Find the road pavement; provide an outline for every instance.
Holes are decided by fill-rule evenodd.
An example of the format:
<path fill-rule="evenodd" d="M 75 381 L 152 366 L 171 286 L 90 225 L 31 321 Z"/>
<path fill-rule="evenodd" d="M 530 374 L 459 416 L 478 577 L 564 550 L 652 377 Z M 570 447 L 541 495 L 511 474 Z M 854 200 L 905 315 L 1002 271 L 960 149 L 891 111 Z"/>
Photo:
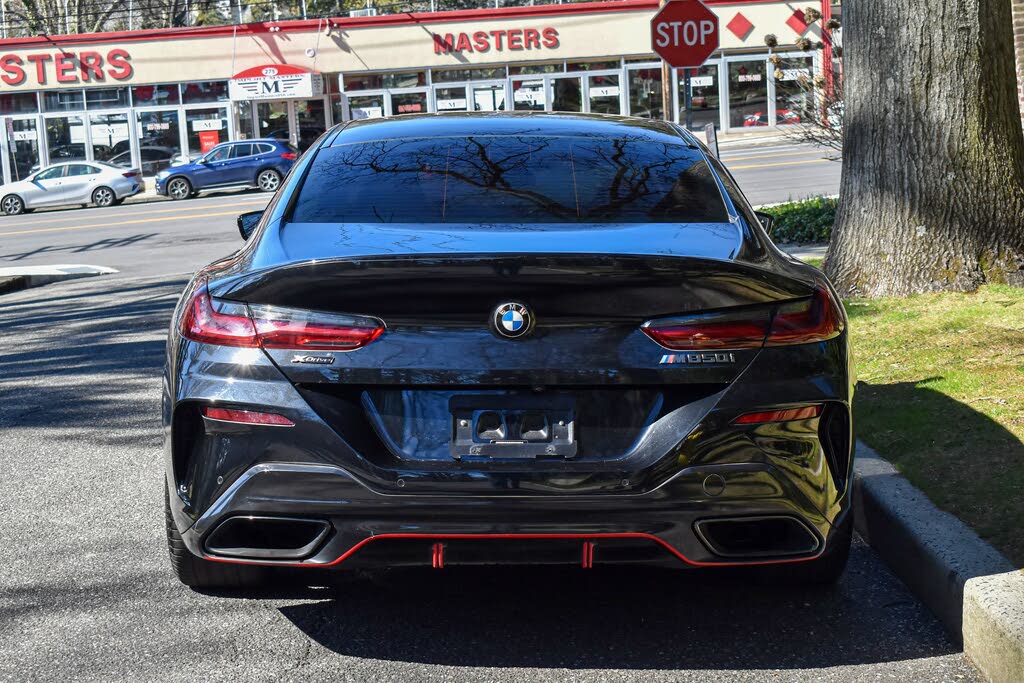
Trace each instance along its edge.
<path fill-rule="evenodd" d="M 130 204 L 104 209 L 80 208 L 40 211 L 16 217 L 0 216 L 0 267 L 76 263 L 113 267 L 124 273 L 136 275 L 166 275 L 189 272 L 238 248 L 241 242 L 235 226 L 235 217 L 241 212 L 263 209 L 269 200 L 268 195 L 250 190 L 221 193 L 180 202 L 166 200 L 143 204 Z M 806 145 L 774 144 L 770 146 L 732 146 L 723 150 L 722 156 L 753 204 L 773 203 L 815 194 L 834 194 L 838 192 L 840 165 L 824 158 L 824 151 Z"/>
<path fill-rule="evenodd" d="M 341 575 L 284 575 L 266 592 L 199 594 L 177 583 L 169 568 L 162 524 L 163 461 L 159 398 L 166 329 L 173 306 L 191 270 L 238 247 L 232 216 L 267 202 L 264 194 L 237 193 L 178 204 L 158 203 L 103 210 L 50 211 L 0 221 L 0 266 L 74 261 L 116 267 L 121 273 L 41 287 L 0 297 L 0 542 L 5 550 L 0 588 L 0 680 L 151 680 L 552 681 L 878 681 L 977 681 L 976 673 L 934 618 L 890 572 L 871 549 L 857 540 L 848 572 L 836 587 L 820 588 L 764 584 L 747 575 L 641 569 L 411 570 L 367 577 Z"/>

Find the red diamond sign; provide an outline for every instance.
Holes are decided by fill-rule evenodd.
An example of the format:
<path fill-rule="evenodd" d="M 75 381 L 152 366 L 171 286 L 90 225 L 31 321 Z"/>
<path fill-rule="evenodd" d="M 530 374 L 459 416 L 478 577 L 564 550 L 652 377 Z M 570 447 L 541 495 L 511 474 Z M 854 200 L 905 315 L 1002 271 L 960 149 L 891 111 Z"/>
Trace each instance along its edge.
<path fill-rule="evenodd" d="M 719 24 L 717 16 L 699 0 L 671 0 L 652 18 L 652 49 L 671 66 L 693 68 L 701 66 L 719 46 Z"/>

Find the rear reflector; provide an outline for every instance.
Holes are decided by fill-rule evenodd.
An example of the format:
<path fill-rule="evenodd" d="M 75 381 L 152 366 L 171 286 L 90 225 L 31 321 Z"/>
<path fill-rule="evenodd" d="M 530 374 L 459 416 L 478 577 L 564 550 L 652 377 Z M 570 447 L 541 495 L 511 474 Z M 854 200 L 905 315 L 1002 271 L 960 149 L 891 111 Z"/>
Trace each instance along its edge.
<path fill-rule="evenodd" d="M 181 320 L 180 331 L 183 336 L 194 341 L 222 346 L 331 351 L 349 351 L 363 347 L 378 338 L 385 330 L 383 322 L 375 318 L 360 316 L 353 316 L 260 305 L 251 305 L 211 298 L 205 284 L 197 289 Z"/>
<path fill-rule="evenodd" d="M 293 152 L 285 152 L 280 155 L 282 159 L 290 160 L 294 160 L 297 158 L 297 154 Z"/>
<path fill-rule="evenodd" d="M 203 416 L 214 420 L 247 424 L 293 427 L 295 423 L 280 414 L 241 410 L 207 407 L 203 407 L 202 412 Z"/>
<path fill-rule="evenodd" d="M 780 305 L 774 311 L 769 307 L 744 308 L 737 311 L 728 310 L 648 321 L 640 329 L 661 346 L 671 350 L 692 351 L 760 348 L 764 346 L 780 346 L 825 341 L 839 335 L 843 329 L 843 316 L 837 303 L 826 289 L 818 288 L 810 298 Z"/>
<path fill-rule="evenodd" d="M 804 407 L 772 411 L 749 413 L 743 415 L 734 420 L 734 424 L 756 424 L 782 422 L 809 419 L 818 417 L 822 411 L 822 405 L 815 405 Z"/>

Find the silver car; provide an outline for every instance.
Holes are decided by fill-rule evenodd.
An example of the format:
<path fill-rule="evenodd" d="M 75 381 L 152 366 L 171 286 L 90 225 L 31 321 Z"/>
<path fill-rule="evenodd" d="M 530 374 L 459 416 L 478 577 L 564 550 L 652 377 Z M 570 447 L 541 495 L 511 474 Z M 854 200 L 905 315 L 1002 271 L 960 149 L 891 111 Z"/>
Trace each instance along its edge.
<path fill-rule="evenodd" d="M 142 188 L 142 173 L 137 169 L 128 169 L 101 162 L 74 161 L 52 165 L 35 173 L 23 181 L 0 186 L 0 208 L 6 215 L 15 215 L 42 207 L 93 204 L 101 208 L 121 203 L 124 199 L 140 192 Z"/>

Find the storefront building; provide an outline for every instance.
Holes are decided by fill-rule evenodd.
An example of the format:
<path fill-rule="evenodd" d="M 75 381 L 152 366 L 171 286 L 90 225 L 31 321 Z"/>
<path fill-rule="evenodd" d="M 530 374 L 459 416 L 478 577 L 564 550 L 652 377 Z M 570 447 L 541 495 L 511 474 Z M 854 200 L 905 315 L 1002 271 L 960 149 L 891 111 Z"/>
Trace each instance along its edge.
<path fill-rule="evenodd" d="M 651 53 L 650 22 L 659 5 L 651 0 L 628 0 L 429 13 L 20 39 L 0 41 L 0 142 L 3 183 L 22 179 L 34 169 L 64 160 L 94 160 L 138 167 L 150 176 L 184 156 L 198 156 L 221 141 L 266 137 L 286 138 L 303 150 L 331 124 L 353 119 L 425 112 L 525 110 L 590 112 L 664 118 L 660 61 Z M 798 3 L 773 0 L 704 0 L 720 17 L 721 49 L 702 68 L 691 72 L 688 110 L 683 71 L 672 69 L 671 118 L 696 130 L 711 122 L 725 131 L 758 125 L 775 126 L 796 122 L 812 98 L 797 82 L 820 71 L 820 51 L 798 52 L 798 40 L 822 41 L 821 22 L 808 22 Z M 788 67 L 778 78 L 763 40 L 773 33 Z"/>

